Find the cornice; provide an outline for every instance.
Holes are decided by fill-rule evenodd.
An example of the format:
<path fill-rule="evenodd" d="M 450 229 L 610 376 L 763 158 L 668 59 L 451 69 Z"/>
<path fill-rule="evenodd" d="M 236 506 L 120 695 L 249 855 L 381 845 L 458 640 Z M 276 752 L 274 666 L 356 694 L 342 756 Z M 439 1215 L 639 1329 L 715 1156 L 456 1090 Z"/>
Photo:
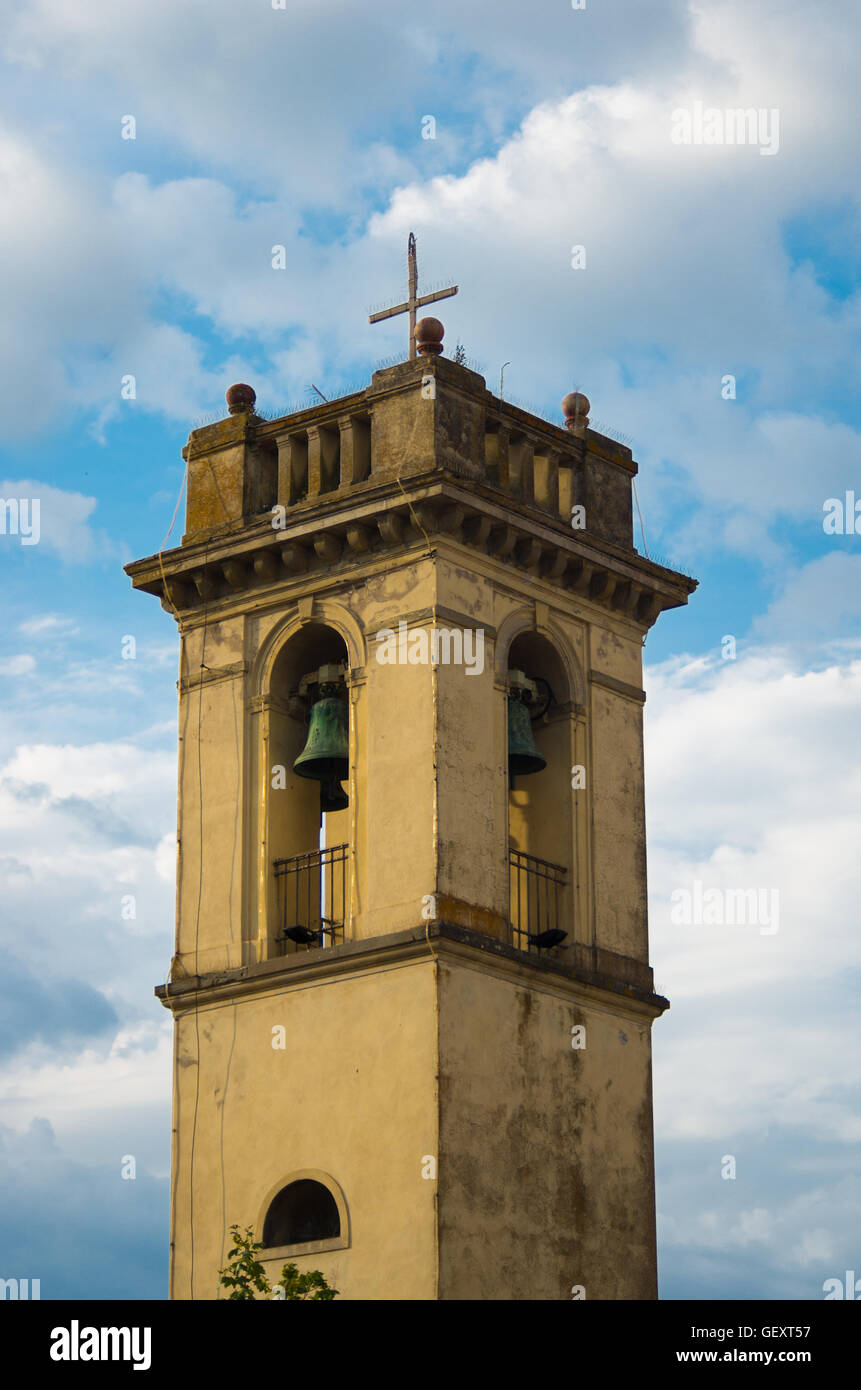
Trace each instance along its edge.
<path fill-rule="evenodd" d="M 184 978 L 156 988 L 154 994 L 177 1017 L 206 1004 L 219 1005 L 241 997 L 279 993 L 292 987 L 443 958 L 532 987 L 541 987 L 578 1000 L 645 1018 L 657 1018 L 669 1005 L 667 999 L 631 981 L 631 976 L 652 974 L 643 964 L 601 952 L 602 969 L 593 969 L 557 959 L 528 955 L 495 938 L 444 921 L 406 931 L 290 955 L 257 964 Z"/>
<path fill-rule="evenodd" d="M 508 495 L 481 483 L 465 486 L 458 479 L 437 470 L 408 479 L 325 494 L 314 506 L 291 509 L 285 530 L 273 529 L 269 512 L 244 524 L 125 566 L 134 586 L 159 596 L 165 608 L 182 617 L 231 598 L 244 600 L 253 593 L 300 577 L 305 584 L 347 574 L 355 582 L 357 569 L 378 558 L 420 548 L 436 537 L 530 574 L 558 592 L 569 592 L 628 619 L 643 631 L 653 624 L 662 610 L 684 604 L 697 582 L 587 531 L 572 531 L 563 521 L 527 504 L 514 504 Z"/>
<path fill-rule="evenodd" d="M 598 685 L 634 702 L 643 705 L 646 700 L 646 694 L 644 690 L 593 668 L 589 673 L 589 680 L 592 685 Z"/>
<path fill-rule="evenodd" d="M 246 675 L 250 664 L 246 661 L 237 661 L 223 666 L 210 668 L 202 667 L 199 671 L 181 679 L 178 683 L 180 689 L 183 693 L 189 690 L 205 684 L 210 684 Z"/>

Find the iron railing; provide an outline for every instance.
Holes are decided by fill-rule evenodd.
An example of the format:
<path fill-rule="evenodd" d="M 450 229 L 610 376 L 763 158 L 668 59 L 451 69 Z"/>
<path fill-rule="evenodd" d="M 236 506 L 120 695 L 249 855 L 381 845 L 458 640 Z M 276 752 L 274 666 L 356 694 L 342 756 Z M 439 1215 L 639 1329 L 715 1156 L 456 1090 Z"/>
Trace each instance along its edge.
<path fill-rule="evenodd" d="M 529 951 L 539 950 L 534 941 L 535 937 L 545 932 L 562 929 L 562 893 L 567 881 L 567 872 L 564 867 L 514 849 L 509 849 L 509 921 L 512 944 L 519 949 Z"/>
<path fill-rule="evenodd" d="M 278 897 L 279 930 L 276 938 L 280 953 L 285 954 L 303 948 L 331 946 L 343 942 L 345 917 L 347 844 L 316 850 L 273 861 Z M 286 935 L 299 927 L 311 935 L 310 939 L 298 939 Z"/>

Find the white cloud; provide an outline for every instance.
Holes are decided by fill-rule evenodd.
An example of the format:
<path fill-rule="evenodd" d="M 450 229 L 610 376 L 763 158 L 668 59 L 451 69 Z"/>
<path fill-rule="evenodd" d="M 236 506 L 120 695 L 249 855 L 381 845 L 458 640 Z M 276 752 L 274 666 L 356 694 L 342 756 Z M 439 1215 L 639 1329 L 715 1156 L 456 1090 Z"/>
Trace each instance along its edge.
<path fill-rule="evenodd" d="M 689 15 L 681 4 L 660 22 L 677 41 L 670 64 L 655 56 L 648 25 L 635 7 L 611 39 L 605 15 L 570 12 L 539 26 L 514 3 L 492 7 L 436 7 L 433 27 L 387 4 L 371 15 L 333 4 L 250 15 L 231 42 L 263 64 L 249 106 L 219 108 L 211 90 L 223 53 L 222 10 L 217 4 L 195 19 L 197 65 L 174 84 L 169 76 L 182 51 L 162 5 L 97 6 L 83 19 L 75 6 L 31 4 L 18 16 L 9 44 L 48 63 L 59 48 L 78 75 L 121 71 L 142 92 L 156 90 L 173 138 L 224 156 L 217 172 L 159 183 L 137 171 L 121 174 L 108 190 L 50 167 L 42 149 L 8 147 L 9 178 L 19 211 L 6 232 L 22 295 L 10 301 L 9 355 L 36 364 L 58 359 L 48 345 L 85 332 L 91 340 L 55 381 L 39 379 L 41 402 L 75 402 L 98 409 L 97 434 L 134 411 L 163 411 L 181 420 L 219 408 L 227 376 L 251 377 L 263 408 L 278 408 L 333 371 L 357 378 L 404 341 L 402 324 L 368 327 L 367 306 L 399 292 L 406 232 L 418 229 L 425 281 L 454 273 L 462 294 L 446 306 L 450 344 L 458 336 L 494 380 L 504 359 L 510 395 L 555 404 L 575 376 L 593 400 L 593 414 L 634 437 L 644 464 L 640 490 L 653 540 L 682 494 L 696 519 L 681 547 L 734 548 L 775 566 L 786 543 L 768 534 L 781 517 L 819 519 L 823 478 L 837 488 L 860 443 L 857 433 L 816 406 L 852 390 L 861 314 L 851 303 L 835 306 L 807 267 L 794 271 L 783 248 L 783 222 L 811 211 L 813 198 L 846 201 L 850 180 L 855 79 L 846 64 L 831 61 L 849 14 L 841 5 L 819 18 L 812 47 L 808 6 L 787 5 L 775 44 L 766 5 L 710 2 Z M 456 16 L 461 43 L 505 54 L 525 73 L 542 72 L 554 95 L 527 108 L 521 128 L 461 174 L 427 177 L 423 160 L 388 171 L 388 205 L 367 220 L 359 202 L 348 235 L 322 247 L 302 225 L 302 159 L 283 159 L 279 135 L 253 108 L 269 63 L 282 64 L 280 37 L 290 33 L 295 78 L 305 46 L 317 54 L 321 26 L 336 21 L 350 67 L 334 90 L 347 106 L 378 99 L 394 112 L 406 56 L 445 51 L 445 24 Z M 744 147 L 679 148 L 669 138 L 671 111 L 681 102 L 701 99 L 719 105 L 780 106 L 785 118 L 780 155 L 766 160 Z M 620 51 L 636 57 L 625 82 L 583 84 L 573 93 L 546 79 L 552 49 L 562 78 L 579 52 L 584 25 L 605 37 L 614 72 Z M 193 331 L 158 319 L 147 305 L 156 290 L 169 290 L 233 344 L 231 359 L 212 365 Z M 364 132 L 340 122 L 347 144 L 330 129 L 331 112 L 315 103 L 314 147 L 325 153 L 318 193 L 352 148 L 368 149 Z M 243 142 L 243 170 L 270 171 L 250 196 L 234 192 L 223 171 L 238 154 L 231 137 L 248 117 L 257 137 Z M 357 55 L 383 43 L 375 58 L 399 56 L 379 94 Z M 37 228 L 59 221 L 67 228 L 58 264 L 39 255 Z M 137 401 L 121 401 L 118 382 L 125 371 L 138 378 Z M 719 385 L 725 372 L 738 376 L 738 400 L 722 401 Z M 276 242 L 287 246 L 287 270 L 272 271 L 268 254 Z M 587 270 L 570 269 L 570 247 L 587 247 Z M 822 103 L 830 116 L 828 159 L 822 159 Z M 525 28 L 537 50 L 511 46 Z M 286 98 L 304 100 L 305 75 Z M 280 174 L 288 165 L 293 184 L 287 193 Z"/>
<path fill-rule="evenodd" d="M 0 1097 L 6 1122 L 23 1129 L 34 1116 L 50 1113 L 52 1124 L 60 1135 L 79 1131 L 82 1114 L 96 1131 L 119 1109 L 129 1118 L 138 1110 L 162 1111 L 170 1091 L 170 1071 L 172 1051 L 172 1029 L 169 1017 L 154 1000 L 151 1017 L 121 1028 L 103 1048 L 85 1047 L 65 1053 L 62 1049 L 50 1051 L 36 1043 L 0 1068 Z"/>
<path fill-rule="evenodd" d="M 665 1133 L 691 1138 L 755 1132 L 770 1123 L 792 1129 L 800 1120 L 838 1143 L 861 1139 L 861 1115 L 844 1044 L 855 1025 L 855 1008 L 847 983 L 861 968 L 861 943 L 857 930 L 857 845 L 861 836 L 861 772 L 850 757 L 861 694 L 861 661 L 817 670 L 796 670 L 788 653 L 763 650 L 734 663 L 673 663 L 649 672 L 646 757 L 650 856 L 650 931 L 657 986 L 677 1004 L 656 1027 L 658 1125 Z M 670 896 L 699 880 L 707 889 L 763 888 L 779 892 L 779 931 L 764 935 L 757 926 L 673 925 Z"/>
<path fill-rule="evenodd" d="M 154 982 L 163 977 L 172 949 L 175 903 L 173 873 L 166 873 L 166 844 L 175 837 L 176 754 L 121 742 L 84 745 L 32 745 L 19 747 L 0 769 L 0 828 L 3 840 L 0 886 L 4 904 L 2 940 L 35 969 L 87 980 L 114 1002 L 123 1000 L 121 1018 L 138 1018 Z M 129 915 L 128 896 L 134 897 L 134 916 Z"/>
<path fill-rule="evenodd" d="M 0 498 L 27 500 L 27 528 L 35 539 L 31 547 L 22 542 L 22 548 L 37 550 L 41 547 L 57 553 L 66 563 L 87 563 L 99 556 L 116 556 L 116 547 L 106 534 L 91 527 L 90 520 L 97 506 L 97 499 L 75 492 L 65 491 L 43 481 L 6 479 L 0 483 Z M 23 521 L 20 533 L 25 534 Z M 38 524 L 36 509 L 38 501 Z"/>
<path fill-rule="evenodd" d="M 752 634 L 756 639 L 791 643 L 814 642 L 822 649 L 850 639 L 839 634 L 857 634 L 861 618 L 861 556 L 840 548 L 811 561 L 798 570 L 787 575 L 780 591 L 764 613 L 756 617 L 752 625 Z"/>
<path fill-rule="evenodd" d="M 677 662 L 650 668 L 646 726 L 653 841 L 662 851 L 669 841 L 682 851 L 728 844 L 743 848 L 761 844 L 764 838 L 794 823 L 806 829 L 836 817 L 854 818 L 859 805 L 861 770 L 845 758 L 851 744 L 861 695 L 861 663 L 835 664 L 821 671 L 799 669 L 786 649 L 753 648 L 736 661 L 707 660 L 680 666 Z M 684 816 L 671 816 L 680 803 L 686 807 Z"/>
<path fill-rule="evenodd" d="M 18 630 L 28 636 L 72 637 L 80 631 L 76 620 L 52 613 L 35 616 L 25 620 L 18 624 Z"/>
<path fill-rule="evenodd" d="M 177 841 L 175 832 L 167 832 L 159 842 L 155 852 L 155 870 L 159 877 L 165 882 L 173 886 L 176 878 L 177 864 Z"/>
<path fill-rule="evenodd" d="M 401 0 L 381 0 L 359 8 L 349 0 L 300 0 L 279 11 L 267 4 L 243 8 L 241 24 L 232 0 L 216 0 L 179 9 L 168 0 L 127 0 L 120 10 L 108 0 L 93 0 L 84 8 L 69 0 L 27 0 L 10 19 L 3 36 L 9 63 L 34 71 L 60 72 L 71 105 L 97 103 L 100 125 L 107 110 L 115 110 L 117 146 L 121 113 L 137 115 L 137 141 L 124 144 L 124 155 L 165 142 L 198 160 L 274 189 L 286 187 L 299 202 L 350 207 L 360 192 L 393 175 L 401 181 L 469 138 L 470 125 L 499 132 L 548 89 L 561 93 L 597 72 L 659 70 L 675 63 L 691 26 L 685 0 L 669 0 L 658 10 L 629 5 L 622 24 L 606 6 L 578 16 L 567 5 L 545 8 L 540 20 L 517 0 L 438 0 L 431 11 L 405 8 Z M 421 140 L 420 119 L 427 112 L 437 115 L 438 141 Z"/>
<path fill-rule="evenodd" d="M 20 654 L 7 658 L 0 659 L 0 674 L 10 676 L 23 676 L 32 674 L 36 668 L 35 658 L 28 654 Z"/>
<path fill-rule="evenodd" d="M 830 1187 L 820 1187 L 785 1200 L 778 1198 L 767 1206 L 745 1207 L 728 1214 L 723 1206 L 710 1207 L 686 1215 L 683 1221 L 666 1215 L 662 1222 L 665 1239 L 674 1246 L 737 1255 L 769 1255 L 776 1249 L 784 1251 L 783 1260 L 795 1271 L 812 1271 L 818 1291 L 823 1279 L 836 1274 L 846 1241 L 843 1231 L 834 1227 L 834 1209 L 838 1203 L 843 1220 L 853 1227 L 861 1213 L 861 1191 L 856 1181 L 848 1179 L 839 1184 L 836 1191 Z M 806 1296 L 813 1296 L 812 1286 Z"/>
<path fill-rule="evenodd" d="M 653 1027 L 655 1126 L 659 1170 L 659 1237 L 665 1285 L 677 1297 L 822 1298 L 822 1282 L 850 1267 L 860 1196 L 852 1160 L 861 1136 L 861 1089 L 854 1060 L 858 1046 L 856 983 L 861 969 L 857 916 L 861 776 L 850 753 L 861 693 L 861 663 L 855 658 L 810 669 L 797 642 L 782 648 L 752 647 L 734 662 L 682 657 L 647 671 L 646 752 L 651 954 L 657 989 L 668 996 L 672 1007 Z M 697 881 L 719 889 L 765 886 L 780 891 L 779 931 L 763 936 L 756 926 L 673 925 L 671 892 Z M 721 1180 L 725 1155 L 737 1159 L 736 1180 Z"/>
<path fill-rule="evenodd" d="M 141 809 L 146 805 L 148 792 L 155 786 L 160 794 L 163 788 L 163 777 L 168 773 L 175 779 L 175 758 L 167 754 L 157 756 L 128 744 L 90 744 L 84 747 L 43 745 L 21 747 L 0 771 L 0 776 L 29 787 L 46 788 L 50 796 L 61 800 L 71 796 L 86 798 L 112 796 L 119 798 L 134 796 L 136 804 Z"/>
<path fill-rule="evenodd" d="M 20 1124 L 33 1112 L 38 1113 L 50 1105 L 53 1116 L 69 1116 L 75 1109 L 84 1108 L 94 1114 L 114 1105 L 121 1096 L 125 1105 L 151 1105 L 163 1099 L 169 1080 L 171 1030 L 169 1017 L 160 1011 L 150 1019 L 119 1030 L 103 1049 L 87 1048 L 69 1057 L 56 1056 L 48 1058 L 36 1046 L 5 1069 L 0 1085 L 4 1109 L 12 1123 Z"/>

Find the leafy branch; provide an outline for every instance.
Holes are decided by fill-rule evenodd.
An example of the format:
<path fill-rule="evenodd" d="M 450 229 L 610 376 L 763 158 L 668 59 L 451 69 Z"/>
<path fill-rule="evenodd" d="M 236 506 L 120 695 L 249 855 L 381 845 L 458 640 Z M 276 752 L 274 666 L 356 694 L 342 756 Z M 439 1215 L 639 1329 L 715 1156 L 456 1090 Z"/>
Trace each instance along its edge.
<path fill-rule="evenodd" d="M 270 1283 L 263 1265 L 257 1257 L 257 1252 L 263 1248 L 262 1243 L 254 1241 L 252 1228 L 247 1228 L 243 1234 L 237 1224 L 230 1227 L 233 1244 L 229 1253 L 227 1266 L 219 1270 L 219 1281 L 222 1286 L 230 1289 L 229 1300 L 255 1300 L 256 1292 L 276 1301 L 331 1301 L 340 1292 L 330 1286 L 321 1271 L 316 1270 L 300 1273 L 296 1264 L 288 1263 L 282 1267 L 280 1282 L 273 1287 Z"/>

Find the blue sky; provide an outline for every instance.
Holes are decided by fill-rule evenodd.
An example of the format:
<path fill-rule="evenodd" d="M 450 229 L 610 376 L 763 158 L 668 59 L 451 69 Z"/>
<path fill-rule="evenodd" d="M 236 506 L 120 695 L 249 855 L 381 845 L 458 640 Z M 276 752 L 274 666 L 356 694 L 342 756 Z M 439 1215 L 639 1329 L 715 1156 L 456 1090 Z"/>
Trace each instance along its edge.
<path fill-rule="evenodd" d="M 2 534 L 0 848 L 2 977 L 0 1183 L 0 1276 L 41 1278 L 43 1295 L 165 1295 L 170 1063 L 169 1021 L 151 994 L 172 952 L 176 643 L 172 622 L 153 599 L 132 593 L 121 566 L 164 541 L 183 476 L 180 450 L 196 420 L 222 415 L 225 386 L 248 379 L 267 413 L 368 379 L 378 361 L 403 352 L 404 321 L 368 326 L 368 309 L 402 296 L 407 232 L 417 232 L 423 284 L 457 280 L 461 294 L 441 307 L 449 352 L 461 341 L 494 390 L 504 361 L 506 394 L 560 423 L 559 400 L 574 384 L 591 396 L 593 422 L 633 442 L 648 550 L 702 581 L 688 609 L 664 615 L 647 639 L 647 764 L 652 952 L 658 984 L 674 1004 L 655 1029 L 655 1088 L 662 1296 L 821 1298 L 823 1281 L 857 1266 L 861 1186 L 851 1163 L 861 1130 L 857 1058 L 859 776 L 854 755 L 861 683 L 859 538 L 824 533 L 823 502 L 861 488 L 858 380 L 860 317 L 855 4 L 722 0 L 637 4 L 439 0 L 428 10 L 389 1 L 292 0 L 284 10 L 232 0 L 18 1 L 4 26 L 0 241 L 5 293 L 0 358 L 9 397 L 0 452 L 0 496 L 41 498 L 40 543 Z M 780 890 L 779 932 L 672 925 L 671 893 L 692 883 Z M 694 105 L 779 111 L 779 147 L 673 144 L 672 112 Z M 722 1156 L 737 1156 L 737 1178 L 720 1179 Z M 272 270 L 272 246 L 285 246 L 286 270 Z M 134 1182 L 119 1176 L 126 1154 L 138 1163 Z M 571 268 L 573 245 L 586 247 L 586 268 Z M 736 638 L 736 660 L 721 658 L 724 636 Z M 125 375 L 135 376 L 136 399 L 121 396 Z"/>

